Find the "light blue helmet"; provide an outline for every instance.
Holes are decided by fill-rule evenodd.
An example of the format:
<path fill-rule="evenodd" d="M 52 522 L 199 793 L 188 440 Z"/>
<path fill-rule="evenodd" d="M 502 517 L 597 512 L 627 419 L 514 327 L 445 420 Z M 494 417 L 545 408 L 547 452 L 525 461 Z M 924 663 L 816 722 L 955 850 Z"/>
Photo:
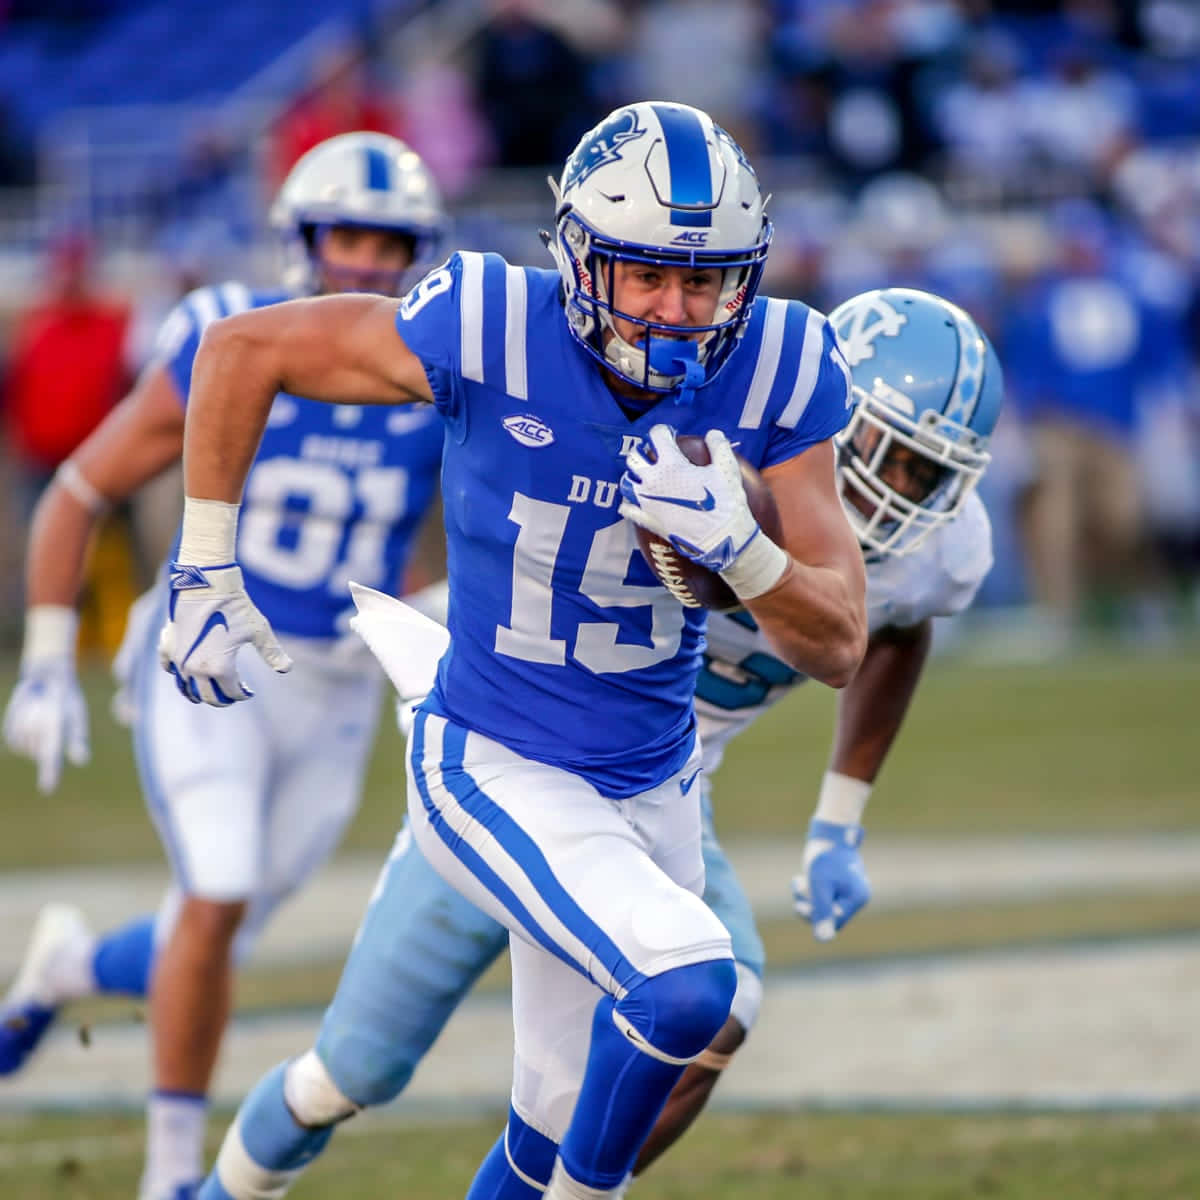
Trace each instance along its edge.
<path fill-rule="evenodd" d="M 772 233 L 758 179 L 738 144 L 704 112 L 679 103 L 641 102 L 621 107 L 584 135 L 565 165 L 559 182 L 550 181 L 557 202 L 553 235 L 548 243 L 563 280 L 567 320 L 575 337 L 600 363 L 637 387 L 664 393 L 701 386 L 711 381 L 733 352 L 751 314 Z M 722 288 L 712 324 L 701 329 L 640 320 L 613 308 L 613 273 L 617 261 L 723 270 Z M 643 332 L 633 343 L 619 336 L 613 325 L 613 315 L 641 324 Z M 704 331 L 700 342 L 680 339 Z"/>
<path fill-rule="evenodd" d="M 974 320 L 960 308 L 937 296 L 913 289 L 889 288 L 862 293 L 838 306 L 829 318 L 850 367 L 856 411 L 836 440 L 841 488 L 849 520 L 864 548 L 878 554 L 902 555 L 914 551 L 931 532 L 957 516 L 989 463 L 988 442 L 997 421 L 1003 397 L 1002 372 L 993 347 Z M 901 494 L 886 481 L 889 455 L 898 446 L 933 463 L 928 489 L 919 501 Z"/>
<path fill-rule="evenodd" d="M 382 133 L 359 131 L 332 136 L 306 152 L 290 170 L 271 209 L 270 222 L 283 238 L 285 259 L 283 284 L 293 291 L 312 291 L 316 284 L 315 244 L 321 229 L 349 225 L 395 232 L 413 239 L 413 266 L 428 265 L 433 259 L 447 223 L 439 191 L 422 159 L 403 141 Z M 399 291 L 399 276 L 390 290 Z"/>

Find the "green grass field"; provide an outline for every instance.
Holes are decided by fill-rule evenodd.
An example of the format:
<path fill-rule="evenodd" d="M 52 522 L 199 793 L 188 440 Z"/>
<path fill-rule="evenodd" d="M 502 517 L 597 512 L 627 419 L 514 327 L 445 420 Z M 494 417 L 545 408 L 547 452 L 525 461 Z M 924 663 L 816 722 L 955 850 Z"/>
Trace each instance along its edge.
<path fill-rule="evenodd" d="M 930 834 L 1162 831 L 1194 829 L 1200 816 L 1199 756 L 1194 715 L 1200 688 L 1200 646 L 1189 644 L 1168 652 L 1131 654 L 1102 653 L 1042 666 L 975 665 L 952 659 L 934 660 L 870 807 L 870 831 Z M 93 720 L 93 762 L 87 770 L 70 769 L 53 798 L 38 798 L 32 765 L 0 753 L 0 793 L 9 798 L 0 848 L 0 869 L 158 859 L 160 850 L 140 799 L 127 733 L 112 721 L 106 709 L 110 688 L 103 670 L 85 673 Z M 827 755 L 834 703 L 830 690 L 811 685 L 800 689 L 733 744 L 717 781 L 717 823 L 724 836 L 802 832 Z M 385 727 L 371 766 L 364 802 L 344 844 L 347 849 L 386 849 L 404 813 L 403 744 Z M 7 696 L 15 673 L 11 662 L 0 668 L 0 690 Z"/>
<path fill-rule="evenodd" d="M 1193 1200 L 1200 1192 L 1200 1116 L 1195 1114 L 1083 1116 L 1058 1114 L 936 1115 L 802 1113 L 765 1115 L 708 1114 L 683 1142 L 641 1179 L 631 1193 L 646 1200 L 1111 1200 Z M 378 1120 L 347 1126 L 293 1194 L 299 1200 L 446 1200 L 463 1195 L 477 1164 L 498 1133 L 504 1117 L 453 1124 L 398 1125 Z M 135 1192 L 140 1165 L 141 1131 L 134 1118 L 96 1117 L 83 1135 L 77 1122 L 57 1117 L 12 1120 L 0 1126 L 0 1192 L 19 1200 L 128 1200 Z"/>
<path fill-rule="evenodd" d="M 1019 667 L 936 660 L 871 805 L 871 832 L 909 834 L 1194 832 L 1200 822 L 1200 750 L 1195 731 L 1200 655 L 1194 645 L 1142 656 L 1099 652 L 1068 662 Z M 1189 1200 L 1200 1195 L 1200 1116 L 1190 1113 L 1151 1115 L 806 1113 L 712 1114 L 635 1189 L 646 1200 L 945 1200 L 980 1197 L 989 1200 Z M 833 946 L 818 950 L 787 921 L 763 923 L 773 966 L 803 965 L 817 954 L 848 957 L 1200 930 L 1200 879 L 1193 890 L 880 912 L 849 927 Z M 0 754 L 0 792 L 6 800 L 0 868 L 154 860 L 159 848 L 142 809 L 126 734 L 107 718 L 105 676 L 93 670 L 86 675 L 94 719 L 92 767 L 70 771 L 58 795 L 38 798 L 30 765 Z M 826 755 L 834 707 L 831 693 L 810 685 L 777 709 L 732 748 L 717 784 L 718 825 L 725 835 L 799 833 L 805 825 Z M 500 1119 L 414 1128 L 381 1117 L 348 1127 L 296 1197 L 442 1199 L 462 1195 L 475 1165 L 498 1131 Z M 22 1200 L 123 1200 L 133 1194 L 140 1165 L 141 1125 L 130 1115 L 7 1115 L 0 1119 L 0 1196 Z M 383 854 L 403 813 L 403 773 L 401 741 L 385 730 L 347 847 Z M 239 1001 L 248 1007 L 321 1004 L 336 978 L 337 964 L 302 969 L 246 972 L 239 986 Z M 127 1007 L 81 1007 L 79 1022 L 128 1014 Z M 12 664 L 0 669 L 0 689 L 9 690 Z M 503 986 L 506 972 L 498 968 L 489 986 Z"/>

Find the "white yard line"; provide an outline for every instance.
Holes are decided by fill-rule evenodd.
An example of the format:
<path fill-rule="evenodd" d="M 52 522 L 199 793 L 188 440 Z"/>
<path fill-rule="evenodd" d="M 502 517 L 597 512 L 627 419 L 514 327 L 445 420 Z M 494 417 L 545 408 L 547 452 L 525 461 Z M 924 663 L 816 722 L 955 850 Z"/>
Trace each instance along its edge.
<path fill-rule="evenodd" d="M 1040 899 L 1100 892 L 1173 890 L 1200 886 L 1200 834 L 1105 837 L 871 838 L 863 850 L 874 889 L 873 911 L 952 903 L 967 904 Z M 167 881 L 162 867 L 121 867 L 7 873 L 0 881 L 0 980 L 14 975 L 24 950 L 27 933 L 39 908 L 50 900 L 67 900 L 81 905 L 97 930 L 112 927 L 156 907 Z M 283 963 L 344 956 L 385 854 L 353 855 L 330 863 L 274 917 L 255 952 L 258 963 Z M 763 917 L 782 916 L 790 912 L 789 881 L 801 861 L 802 843 L 774 840 L 730 842 L 729 854 L 757 912 Z"/>
<path fill-rule="evenodd" d="M 1092 946 L 940 957 L 769 976 L 761 1022 L 720 1085 L 718 1103 L 731 1107 L 858 1106 L 866 1104 L 937 1107 L 1178 1107 L 1200 1103 L 1200 1040 L 1194 1037 L 1195 998 L 1200 992 L 1199 937 Z M 86 1050 L 68 1028 L 54 1033 L 27 1069 L 0 1089 L 3 1109 L 137 1107 L 146 1088 L 148 1063 L 145 1029 L 134 1025 L 107 1025 L 95 1030 Z M 508 1090 L 511 1067 L 511 1026 L 506 996 L 492 994 L 469 998 L 393 1110 L 404 1116 L 501 1107 Z M 231 1028 L 213 1093 L 217 1105 L 235 1105 L 265 1069 L 310 1045 L 319 1019 L 314 1013 L 243 1017 Z"/>

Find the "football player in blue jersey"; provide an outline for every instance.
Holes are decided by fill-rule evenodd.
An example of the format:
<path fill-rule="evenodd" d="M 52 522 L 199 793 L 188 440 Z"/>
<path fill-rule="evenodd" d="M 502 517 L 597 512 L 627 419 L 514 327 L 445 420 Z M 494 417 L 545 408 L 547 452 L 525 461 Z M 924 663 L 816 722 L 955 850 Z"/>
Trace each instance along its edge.
<path fill-rule="evenodd" d="M 553 270 L 513 267 L 494 255 L 456 253 L 400 301 L 331 296 L 238 315 L 213 324 L 197 359 L 188 418 L 184 525 L 159 655 L 184 695 L 224 707 L 248 698 L 235 656 L 246 643 L 273 657 L 273 633 L 244 587 L 237 535 L 241 490 L 274 395 L 282 390 L 346 404 L 431 402 L 446 424 L 442 480 L 447 529 L 450 645 L 409 741 L 410 833 L 434 870 L 510 931 L 516 1052 L 509 1122 L 471 1185 L 471 1197 L 615 1197 L 674 1084 L 727 1021 L 738 980 L 727 930 L 699 897 L 704 880 L 693 690 L 703 651 L 704 611 L 684 608 L 655 577 L 636 548 L 635 521 L 726 579 L 790 667 L 838 688 L 851 680 L 866 646 L 863 560 L 837 495 L 832 438 L 850 418 L 849 371 L 826 319 L 801 303 L 757 296 L 771 231 L 758 181 L 739 147 L 702 111 L 657 101 L 623 107 L 583 137 L 556 186 Z M 283 1065 L 260 1083 L 256 1121 L 233 1129 L 200 1196 L 261 1195 L 283 1188 L 324 1143 L 334 1125 L 388 1086 L 387 1008 L 404 987 L 404 964 L 387 963 L 359 993 L 363 1017 L 323 1031 L 332 1052 Z M 759 530 L 742 486 L 733 444 L 765 474 L 782 513 L 782 545 Z M 703 434 L 713 461 L 695 466 L 676 448 L 674 433 Z M 378 895 L 371 913 L 400 915 Z M 371 972 L 357 951 L 346 972 Z"/>
<path fill-rule="evenodd" d="M 91 992 L 149 993 L 156 1088 L 149 1101 L 147 1158 L 140 1195 L 145 1200 L 187 1195 L 199 1179 L 208 1085 L 229 1010 L 232 970 L 280 902 L 330 854 L 357 805 L 382 698 L 383 679 L 350 629 L 346 580 L 368 578 L 388 590 L 400 587 L 417 527 L 435 494 L 444 431 L 435 413 L 363 407 L 335 409 L 279 388 L 248 479 L 237 551 L 247 589 L 279 635 L 267 655 L 271 666 L 294 671 L 287 682 L 259 663 L 245 665 L 263 697 L 228 717 L 185 702 L 157 666 L 155 644 L 171 588 L 186 585 L 187 572 L 166 572 L 132 615 L 124 652 L 137 762 L 147 802 L 168 854 L 175 881 L 159 914 L 97 938 L 73 906 L 51 905 L 39 916 L 23 968 L 0 1011 L 0 1074 L 18 1069 L 43 1036 L 62 1002 Z M 271 219 L 286 239 L 285 291 L 256 292 L 237 282 L 199 289 L 182 301 L 163 325 L 157 355 L 130 395 L 63 466 L 37 510 L 30 541 L 26 633 L 19 680 L 4 716 L 7 745 L 34 758 L 42 791 L 56 787 L 64 755 L 77 764 L 87 760 L 87 714 L 75 673 L 76 604 L 88 538 L 101 513 L 182 457 L 186 405 L 201 337 L 214 321 L 236 312 L 261 311 L 296 294 L 368 291 L 396 295 L 411 265 L 428 261 L 445 222 L 439 195 L 423 163 L 403 142 L 380 134 L 352 133 L 329 139 L 301 158 L 282 185 Z"/>
<path fill-rule="evenodd" d="M 829 315 L 851 368 L 857 408 L 837 440 L 841 495 L 865 556 L 870 637 L 864 662 L 842 694 L 829 768 L 822 780 L 799 875 L 793 882 L 797 909 L 822 941 L 833 937 L 869 900 L 870 890 L 860 851 L 863 815 L 870 792 L 912 701 L 930 648 L 932 620 L 967 609 L 992 564 L 990 525 L 974 487 L 989 460 L 987 446 L 1002 401 L 1002 374 L 988 340 L 966 313 L 936 296 L 905 289 L 887 289 L 856 296 Z M 280 1196 L 300 1172 L 301 1146 L 310 1160 L 326 1142 L 332 1122 L 397 1095 L 473 983 L 508 945 L 507 930 L 456 893 L 428 866 L 407 830 L 397 840 L 314 1048 L 261 1082 L 242 1106 L 206 1195 L 249 1200 L 268 1188 Z M 698 782 L 703 811 L 704 900 L 730 932 L 738 984 L 728 1020 L 703 1053 L 687 1067 L 639 1154 L 634 1173 L 643 1170 L 690 1126 L 757 1020 L 762 996 L 763 946 L 748 899 L 715 835 L 710 781 L 730 741 L 806 679 L 780 659 L 746 611 L 710 614 L 695 700 L 704 771 Z M 414 704 L 430 691 L 448 635 L 445 629 L 409 613 L 399 627 L 381 599 L 367 596 L 355 626 L 372 641 L 372 621 L 383 620 L 383 634 L 405 638 L 390 672 L 402 699 L 401 727 L 411 734 Z M 428 590 L 425 611 L 444 620 L 445 598 Z M 309 1126 L 300 1134 L 295 1113 Z"/>

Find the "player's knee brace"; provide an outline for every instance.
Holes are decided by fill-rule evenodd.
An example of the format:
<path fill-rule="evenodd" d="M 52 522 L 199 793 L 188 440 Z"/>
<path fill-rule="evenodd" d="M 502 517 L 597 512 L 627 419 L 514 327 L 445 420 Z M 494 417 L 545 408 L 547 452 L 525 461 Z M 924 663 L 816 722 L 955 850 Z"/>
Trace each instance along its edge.
<path fill-rule="evenodd" d="M 287 1065 L 284 1082 L 284 1096 L 289 1109 L 299 1123 L 308 1127 L 324 1127 L 345 1119 L 359 1111 L 361 1107 L 343 1094 L 314 1050 L 311 1049 Z"/>
<path fill-rule="evenodd" d="M 690 1062 L 707 1047 L 726 1021 L 737 986 L 737 979 L 733 960 L 718 959 L 671 969 L 647 979 L 632 989 L 614 1006 L 613 1020 L 644 1053 L 665 1062 L 682 1064 Z"/>

